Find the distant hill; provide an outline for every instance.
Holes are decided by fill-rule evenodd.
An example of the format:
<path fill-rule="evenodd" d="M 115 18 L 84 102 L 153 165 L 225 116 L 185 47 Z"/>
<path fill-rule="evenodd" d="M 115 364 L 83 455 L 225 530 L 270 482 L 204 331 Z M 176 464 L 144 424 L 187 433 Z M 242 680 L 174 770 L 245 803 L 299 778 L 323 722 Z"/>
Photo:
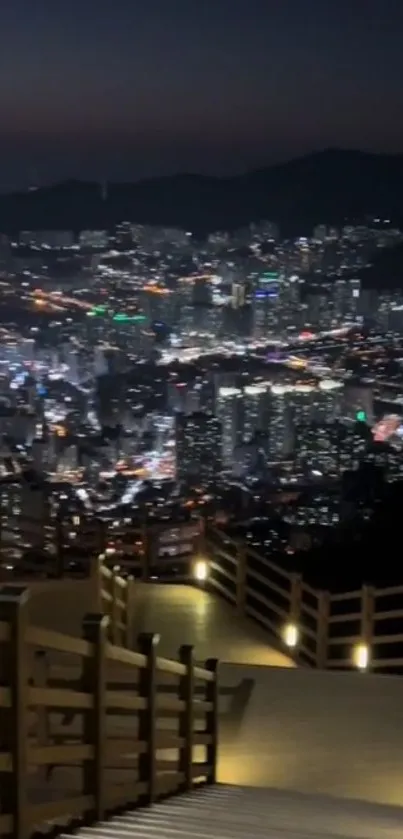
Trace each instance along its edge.
<path fill-rule="evenodd" d="M 359 275 L 365 288 L 383 289 L 401 289 L 403 286 L 403 245 L 401 244 L 389 249 L 384 249 L 375 254 L 372 265 L 368 268 L 361 271 Z"/>
<path fill-rule="evenodd" d="M 376 155 L 352 151 L 328 150 L 285 163 L 234 177 L 220 178 L 188 174 L 109 185 L 107 200 L 103 201 L 99 184 L 70 181 L 28 192 L 0 196 L 0 230 L 4 232 L 22 229 L 62 229 L 105 228 L 123 220 L 140 223 L 182 227 L 201 234 L 218 229 L 232 229 L 264 218 L 278 223 L 283 233 L 293 235 L 310 233 L 316 223 L 340 224 L 346 219 L 353 221 L 368 215 L 378 215 L 403 222 L 403 156 Z"/>

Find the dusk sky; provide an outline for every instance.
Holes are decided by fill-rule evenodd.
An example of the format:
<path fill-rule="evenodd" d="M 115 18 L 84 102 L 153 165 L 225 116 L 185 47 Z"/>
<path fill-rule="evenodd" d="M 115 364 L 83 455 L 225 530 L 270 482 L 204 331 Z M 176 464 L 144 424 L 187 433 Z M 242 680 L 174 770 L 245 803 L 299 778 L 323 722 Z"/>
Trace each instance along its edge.
<path fill-rule="evenodd" d="M 26 185 L 33 177 L 41 183 L 65 177 L 128 179 L 187 170 L 223 174 L 261 166 L 318 149 L 334 146 L 403 153 L 403 1 L 397 0 L 231 0 L 14 0 L 3 4 L 1 16 L 0 83 L 0 189 Z"/>

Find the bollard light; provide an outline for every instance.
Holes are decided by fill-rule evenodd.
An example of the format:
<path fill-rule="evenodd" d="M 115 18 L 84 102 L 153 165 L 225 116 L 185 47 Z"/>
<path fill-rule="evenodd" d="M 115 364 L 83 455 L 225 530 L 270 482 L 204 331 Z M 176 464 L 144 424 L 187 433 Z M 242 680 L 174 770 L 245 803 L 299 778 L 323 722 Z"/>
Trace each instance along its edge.
<path fill-rule="evenodd" d="M 299 637 L 299 633 L 298 628 L 295 624 L 289 623 L 284 627 L 283 636 L 284 642 L 290 649 L 294 648 L 298 645 Z"/>
<path fill-rule="evenodd" d="M 353 658 L 354 664 L 358 670 L 364 671 L 368 669 L 370 660 L 370 650 L 368 645 L 364 643 L 360 643 L 355 646 L 353 653 Z"/>
<path fill-rule="evenodd" d="M 193 568 L 194 578 L 199 582 L 203 582 L 207 580 L 208 574 L 208 563 L 204 560 L 197 560 L 194 564 Z"/>

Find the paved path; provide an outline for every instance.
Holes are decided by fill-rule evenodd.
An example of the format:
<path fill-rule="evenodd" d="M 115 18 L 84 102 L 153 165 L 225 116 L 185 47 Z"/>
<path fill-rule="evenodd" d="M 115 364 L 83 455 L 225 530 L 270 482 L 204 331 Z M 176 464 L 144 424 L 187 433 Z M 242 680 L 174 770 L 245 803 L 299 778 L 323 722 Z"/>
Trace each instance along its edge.
<path fill-rule="evenodd" d="M 170 657 L 176 657 L 178 649 L 182 643 L 194 644 L 196 660 L 202 661 L 207 658 L 215 657 L 224 662 L 283 667 L 292 667 L 293 663 L 286 654 L 271 646 L 271 641 L 266 631 L 248 620 L 240 618 L 233 607 L 225 602 L 222 598 L 191 586 L 139 584 L 137 588 L 134 603 L 134 632 L 145 631 L 153 631 L 160 634 L 159 654 Z"/>
<path fill-rule="evenodd" d="M 240 618 L 233 607 L 218 595 L 208 593 L 196 587 L 181 585 L 160 585 L 140 582 L 135 584 L 133 626 L 133 642 L 139 632 L 155 632 L 160 634 L 159 655 L 176 658 L 181 644 L 185 643 L 194 645 L 196 659 L 200 661 L 213 657 L 223 662 L 284 667 L 294 666 L 285 653 L 272 646 L 270 638 L 265 630 L 249 620 Z M 90 582 L 80 581 L 63 581 L 63 583 L 51 583 L 48 589 L 40 585 L 33 593 L 30 605 L 31 620 L 34 624 L 58 630 L 67 634 L 80 636 L 84 614 L 95 609 L 91 601 L 93 594 Z"/>

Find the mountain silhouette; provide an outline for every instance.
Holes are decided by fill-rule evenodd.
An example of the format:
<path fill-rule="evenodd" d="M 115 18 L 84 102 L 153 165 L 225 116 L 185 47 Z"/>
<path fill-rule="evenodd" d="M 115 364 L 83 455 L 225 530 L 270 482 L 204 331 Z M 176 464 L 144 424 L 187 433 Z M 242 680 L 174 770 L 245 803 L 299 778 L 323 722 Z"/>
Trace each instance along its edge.
<path fill-rule="evenodd" d="M 330 149 L 285 163 L 233 177 L 224 178 L 187 174 L 148 179 L 132 183 L 109 183 L 105 201 L 99 184 L 73 180 L 34 190 L 0 196 L 0 231 L 11 232 L 23 229 L 62 229 L 109 228 L 123 219 L 135 223 L 179 227 L 200 234 L 219 229 L 233 229 L 265 218 L 278 223 L 283 235 L 308 235 L 316 223 L 341 224 L 375 216 L 401 223 L 403 219 L 403 155 L 392 156 Z"/>

